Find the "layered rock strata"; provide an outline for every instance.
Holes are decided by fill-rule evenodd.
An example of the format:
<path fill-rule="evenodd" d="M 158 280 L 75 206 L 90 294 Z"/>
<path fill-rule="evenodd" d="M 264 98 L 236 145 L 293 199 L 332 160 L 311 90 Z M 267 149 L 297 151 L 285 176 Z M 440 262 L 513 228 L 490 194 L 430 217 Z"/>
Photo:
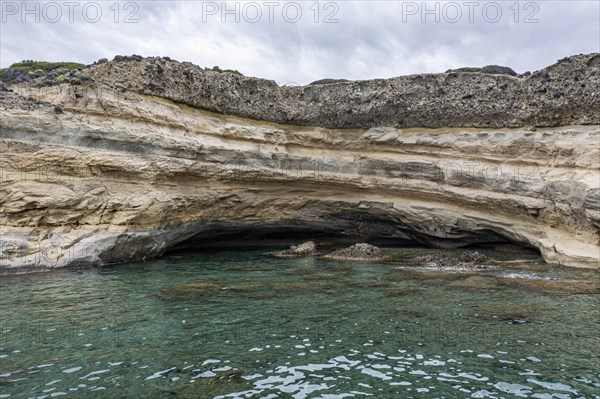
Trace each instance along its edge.
<path fill-rule="evenodd" d="M 400 243 L 416 242 L 446 249 L 480 242 L 512 242 L 538 249 L 549 264 L 598 268 L 600 252 L 600 54 L 570 57 L 527 78 L 473 73 L 419 75 L 383 80 L 283 88 L 270 81 L 216 72 L 162 58 L 130 58 L 89 66 L 80 72 L 85 84 L 40 87 L 10 86 L 13 92 L 1 92 L 0 266 L 4 270 L 100 265 L 149 259 L 175 247 L 195 247 L 216 237 L 226 238 L 243 231 L 254 237 L 352 237 L 358 242 L 377 239 Z"/>

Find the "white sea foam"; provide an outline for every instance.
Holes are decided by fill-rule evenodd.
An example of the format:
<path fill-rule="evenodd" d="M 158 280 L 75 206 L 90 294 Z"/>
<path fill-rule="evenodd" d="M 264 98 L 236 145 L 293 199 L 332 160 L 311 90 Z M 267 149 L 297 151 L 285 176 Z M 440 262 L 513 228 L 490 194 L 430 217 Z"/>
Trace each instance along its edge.
<path fill-rule="evenodd" d="M 526 380 L 531 383 L 535 384 L 547 389 L 558 391 L 563 391 L 570 392 L 576 394 L 578 393 L 578 391 L 571 387 L 567 385 L 560 383 L 556 383 L 540 381 L 532 378 Z"/>
<path fill-rule="evenodd" d="M 393 378 L 390 376 L 375 370 L 369 368 L 365 368 L 361 370 L 361 373 L 366 374 L 373 377 L 382 379 L 383 380 L 390 380 Z"/>
<path fill-rule="evenodd" d="M 153 374 L 145 378 L 145 380 L 151 380 L 157 378 L 158 378 L 171 371 L 176 369 L 176 367 L 173 367 L 168 369 L 156 372 Z"/>
<path fill-rule="evenodd" d="M 86 375 L 82 377 L 80 377 L 80 379 L 84 379 L 92 376 L 94 375 L 101 374 L 111 371 L 108 369 L 103 369 L 105 370 L 100 370 L 91 372 Z"/>
<path fill-rule="evenodd" d="M 532 388 L 528 386 L 523 385 L 514 383 L 503 382 L 499 382 L 493 385 L 493 386 L 500 391 L 514 395 L 518 397 L 528 397 L 531 392 Z"/>

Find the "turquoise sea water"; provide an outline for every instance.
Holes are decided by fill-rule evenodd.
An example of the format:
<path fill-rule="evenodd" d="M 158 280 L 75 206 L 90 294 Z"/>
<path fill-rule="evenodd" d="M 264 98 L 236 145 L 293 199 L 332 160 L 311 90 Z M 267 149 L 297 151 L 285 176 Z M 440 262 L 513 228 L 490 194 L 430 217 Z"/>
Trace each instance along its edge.
<path fill-rule="evenodd" d="M 367 265 L 308 259 L 276 259 L 263 250 L 193 254 L 107 268 L 2 276 L 1 285 L 0 398 L 47 398 L 64 396 L 72 398 L 347 398 L 600 398 L 600 311 L 596 272 L 546 267 L 533 258 L 527 265 L 508 263 L 495 270 L 458 274 L 418 269 L 406 262 L 403 250 L 393 252 L 394 262 Z"/>

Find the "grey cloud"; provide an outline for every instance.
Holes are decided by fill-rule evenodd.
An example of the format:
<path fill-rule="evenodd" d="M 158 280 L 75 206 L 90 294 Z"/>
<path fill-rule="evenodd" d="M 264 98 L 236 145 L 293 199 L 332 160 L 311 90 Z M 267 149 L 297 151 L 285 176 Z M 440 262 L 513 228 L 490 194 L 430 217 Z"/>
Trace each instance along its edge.
<path fill-rule="evenodd" d="M 203 66 L 214 66 L 237 69 L 248 75 L 273 79 L 281 83 L 294 82 L 305 83 L 324 77 L 339 77 L 351 79 L 382 78 L 412 73 L 443 71 L 448 68 L 492 64 L 508 65 L 519 71 L 536 70 L 570 54 L 600 51 L 600 4 L 595 1 L 538 1 L 537 23 L 522 23 L 527 10 L 520 9 L 519 22 L 515 23 L 510 7 L 514 2 L 496 2 L 502 5 L 503 17 L 496 23 L 489 23 L 478 13 L 471 24 L 464 14 L 458 23 L 434 22 L 430 14 L 424 24 L 418 14 L 402 18 L 408 2 L 394 1 L 369 2 L 365 1 L 339 2 L 338 23 L 326 24 L 322 22 L 324 15 L 321 7 L 320 23 L 314 23 L 312 11 L 307 8 L 315 2 L 302 3 L 304 16 L 297 24 L 286 22 L 278 12 L 272 24 L 264 13 L 260 23 L 234 22 L 229 14 L 227 23 L 221 23 L 219 15 L 202 18 L 202 2 L 177 1 L 172 2 L 139 2 L 138 23 L 125 24 L 122 20 L 128 12 L 121 9 L 118 24 L 113 21 L 114 16 L 108 8 L 113 2 L 102 3 L 104 15 L 97 23 L 88 23 L 80 17 L 72 24 L 64 18 L 57 23 L 22 22 L 10 16 L 2 26 L 0 49 L 2 67 L 25 58 L 44 60 L 70 60 L 88 63 L 118 54 L 168 55 L 181 61 L 190 61 Z M 450 2 L 438 2 L 440 9 Z M 427 7 L 432 7 L 437 3 L 429 2 Z M 421 7 L 421 1 L 412 3 Z"/>

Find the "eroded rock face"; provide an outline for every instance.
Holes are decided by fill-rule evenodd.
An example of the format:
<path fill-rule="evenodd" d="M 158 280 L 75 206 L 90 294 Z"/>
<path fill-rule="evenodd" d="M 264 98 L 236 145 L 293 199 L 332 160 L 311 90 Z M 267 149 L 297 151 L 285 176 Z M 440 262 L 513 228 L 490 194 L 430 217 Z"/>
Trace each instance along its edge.
<path fill-rule="evenodd" d="M 209 71 L 163 59 L 132 59 L 95 65 L 80 71 L 90 77 L 83 84 L 31 88 L 11 86 L 12 92 L 0 91 L 1 109 L 0 265 L 4 271 L 22 267 L 47 268 L 74 265 L 97 265 L 151 259 L 178 245 L 191 246 L 244 231 L 253 236 L 293 239 L 334 235 L 355 242 L 377 239 L 400 243 L 417 242 L 440 248 L 452 248 L 480 242 L 512 242 L 539 249 L 547 263 L 598 268 L 600 215 L 600 116 L 598 112 L 600 55 L 572 57 L 524 79 L 500 75 L 460 74 L 418 75 L 387 80 L 282 88 L 272 82 Z M 467 105 L 457 96 L 465 90 L 480 95 L 493 93 Z M 551 90 L 559 90 L 564 94 L 556 99 Z"/>
<path fill-rule="evenodd" d="M 82 71 L 81 76 L 124 90 L 167 98 L 179 103 L 211 111 L 278 123 L 318 126 L 330 128 L 353 128 L 366 129 L 385 126 L 397 128 L 416 127 L 428 128 L 459 127 L 494 128 L 532 126 L 556 126 L 578 124 L 600 124 L 600 94 L 599 53 L 566 58 L 551 66 L 524 78 L 501 74 L 457 72 L 438 74 L 421 74 L 385 79 L 293 87 L 279 86 L 272 81 L 206 70 L 187 62 L 182 63 L 164 58 L 121 57 L 116 61 L 95 65 Z"/>

